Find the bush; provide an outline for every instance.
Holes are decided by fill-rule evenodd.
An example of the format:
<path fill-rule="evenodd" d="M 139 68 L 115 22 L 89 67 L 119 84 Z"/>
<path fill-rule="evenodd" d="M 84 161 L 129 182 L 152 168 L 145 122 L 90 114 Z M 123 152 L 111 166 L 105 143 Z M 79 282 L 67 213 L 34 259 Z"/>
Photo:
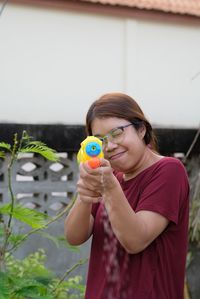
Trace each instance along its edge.
<path fill-rule="evenodd" d="M 25 207 L 17 203 L 12 187 L 12 168 L 15 162 L 22 153 L 33 153 L 38 154 L 51 161 L 58 161 L 58 156 L 56 152 L 45 144 L 39 141 L 33 141 L 31 137 L 24 131 L 19 141 L 16 133 L 14 136 L 14 141 L 12 146 L 4 142 L 0 142 L 0 159 L 4 159 L 7 154 L 10 158 L 7 168 L 8 178 L 8 192 L 10 196 L 9 202 L 0 206 L 0 298 L 3 299 L 73 299 L 80 299 L 84 297 L 85 287 L 82 283 L 82 277 L 78 276 L 67 278 L 74 269 L 86 262 L 86 260 L 80 260 L 63 274 L 60 279 L 49 269 L 45 267 L 46 254 L 43 249 L 39 249 L 34 253 L 27 256 L 22 260 L 17 259 L 14 254 L 17 248 L 21 246 L 24 241 L 31 237 L 31 235 L 46 229 L 52 223 L 56 221 L 66 214 L 73 204 L 74 200 L 60 213 L 53 218 L 51 218 L 45 214 Z M 20 222 L 22 226 L 29 226 L 30 228 L 28 232 L 19 235 L 15 233 L 13 229 L 14 225 L 14 220 Z M 49 236 L 49 239 L 56 239 L 52 236 Z"/>

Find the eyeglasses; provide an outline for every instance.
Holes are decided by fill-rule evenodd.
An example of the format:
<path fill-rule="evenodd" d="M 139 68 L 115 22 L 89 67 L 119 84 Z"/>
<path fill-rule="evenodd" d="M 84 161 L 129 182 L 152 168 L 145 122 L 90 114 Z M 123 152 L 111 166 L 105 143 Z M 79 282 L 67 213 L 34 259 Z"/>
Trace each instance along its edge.
<path fill-rule="evenodd" d="M 101 137 L 97 135 L 94 135 L 102 141 L 102 145 L 103 149 L 107 146 L 108 142 L 109 141 L 113 143 L 118 144 L 123 141 L 123 135 L 124 129 L 128 127 L 134 125 L 132 123 L 122 126 L 117 127 L 113 129 L 106 135 L 102 137 Z"/>

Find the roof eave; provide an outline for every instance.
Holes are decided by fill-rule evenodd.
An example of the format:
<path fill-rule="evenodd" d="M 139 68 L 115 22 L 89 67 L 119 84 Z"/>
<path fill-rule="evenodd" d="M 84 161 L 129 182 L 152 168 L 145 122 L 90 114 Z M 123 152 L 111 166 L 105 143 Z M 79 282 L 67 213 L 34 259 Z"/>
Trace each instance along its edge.
<path fill-rule="evenodd" d="M 142 9 L 134 7 L 104 4 L 88 2 L 79 1 L 75 0 L 56 0 L 58 1 L 50 0 L 12 0 L 12 4 L 16 4 L 46 7 L 54 9 L 63 9 L 91 13 L 101 14 L 113 16 L 125 17 L 136 18 L 140 18 L 156 20 L 181 22 L 181 21 L 185 22 L 186 21 L 194 23 L 200 23 L 200 17 L 195 15 L 177 13 L 173 12 L 165 12 L 160 10 L 150 9 Z"/>

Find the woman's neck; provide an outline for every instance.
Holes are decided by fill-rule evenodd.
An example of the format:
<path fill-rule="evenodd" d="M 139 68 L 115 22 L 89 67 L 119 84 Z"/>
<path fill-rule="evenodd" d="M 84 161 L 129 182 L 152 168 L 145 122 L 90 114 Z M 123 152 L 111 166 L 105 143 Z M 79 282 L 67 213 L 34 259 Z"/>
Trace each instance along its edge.
<path fill-rule="evenodd" d="M 152 151 L 151 149 L 147 148 L 147 149 L 144 153 L 144 154 L 140 160 L 137 165 L 135 165 L 134 169 L 130 170 L 130 172 L 124 173 L 123 177 L 125 181 L 135 177 L 141 172 L 149 167 L 164 157 Z"/>

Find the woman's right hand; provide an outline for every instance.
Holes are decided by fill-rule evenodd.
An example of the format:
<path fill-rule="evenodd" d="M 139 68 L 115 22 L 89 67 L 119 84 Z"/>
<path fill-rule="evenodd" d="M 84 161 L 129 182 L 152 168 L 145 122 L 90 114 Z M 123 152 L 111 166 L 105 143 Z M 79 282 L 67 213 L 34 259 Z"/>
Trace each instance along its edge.
<path fill-rule="evenodd" d="M 99 202 L 102 198 L 101 194 L 95 190 L 94 186 L 91 185 L 85 177 L 91 176 L 95 177 L 94 176 L 98 177 L 97 172 L 95 169 L 91 169 L 87 164 L 88 163 L 81 163 L 79 167 L 80 172 L 80 176 L 77 183 L 77 191 L 79 195 L 79 198 L 82 202 L 90 204 Z"/>

